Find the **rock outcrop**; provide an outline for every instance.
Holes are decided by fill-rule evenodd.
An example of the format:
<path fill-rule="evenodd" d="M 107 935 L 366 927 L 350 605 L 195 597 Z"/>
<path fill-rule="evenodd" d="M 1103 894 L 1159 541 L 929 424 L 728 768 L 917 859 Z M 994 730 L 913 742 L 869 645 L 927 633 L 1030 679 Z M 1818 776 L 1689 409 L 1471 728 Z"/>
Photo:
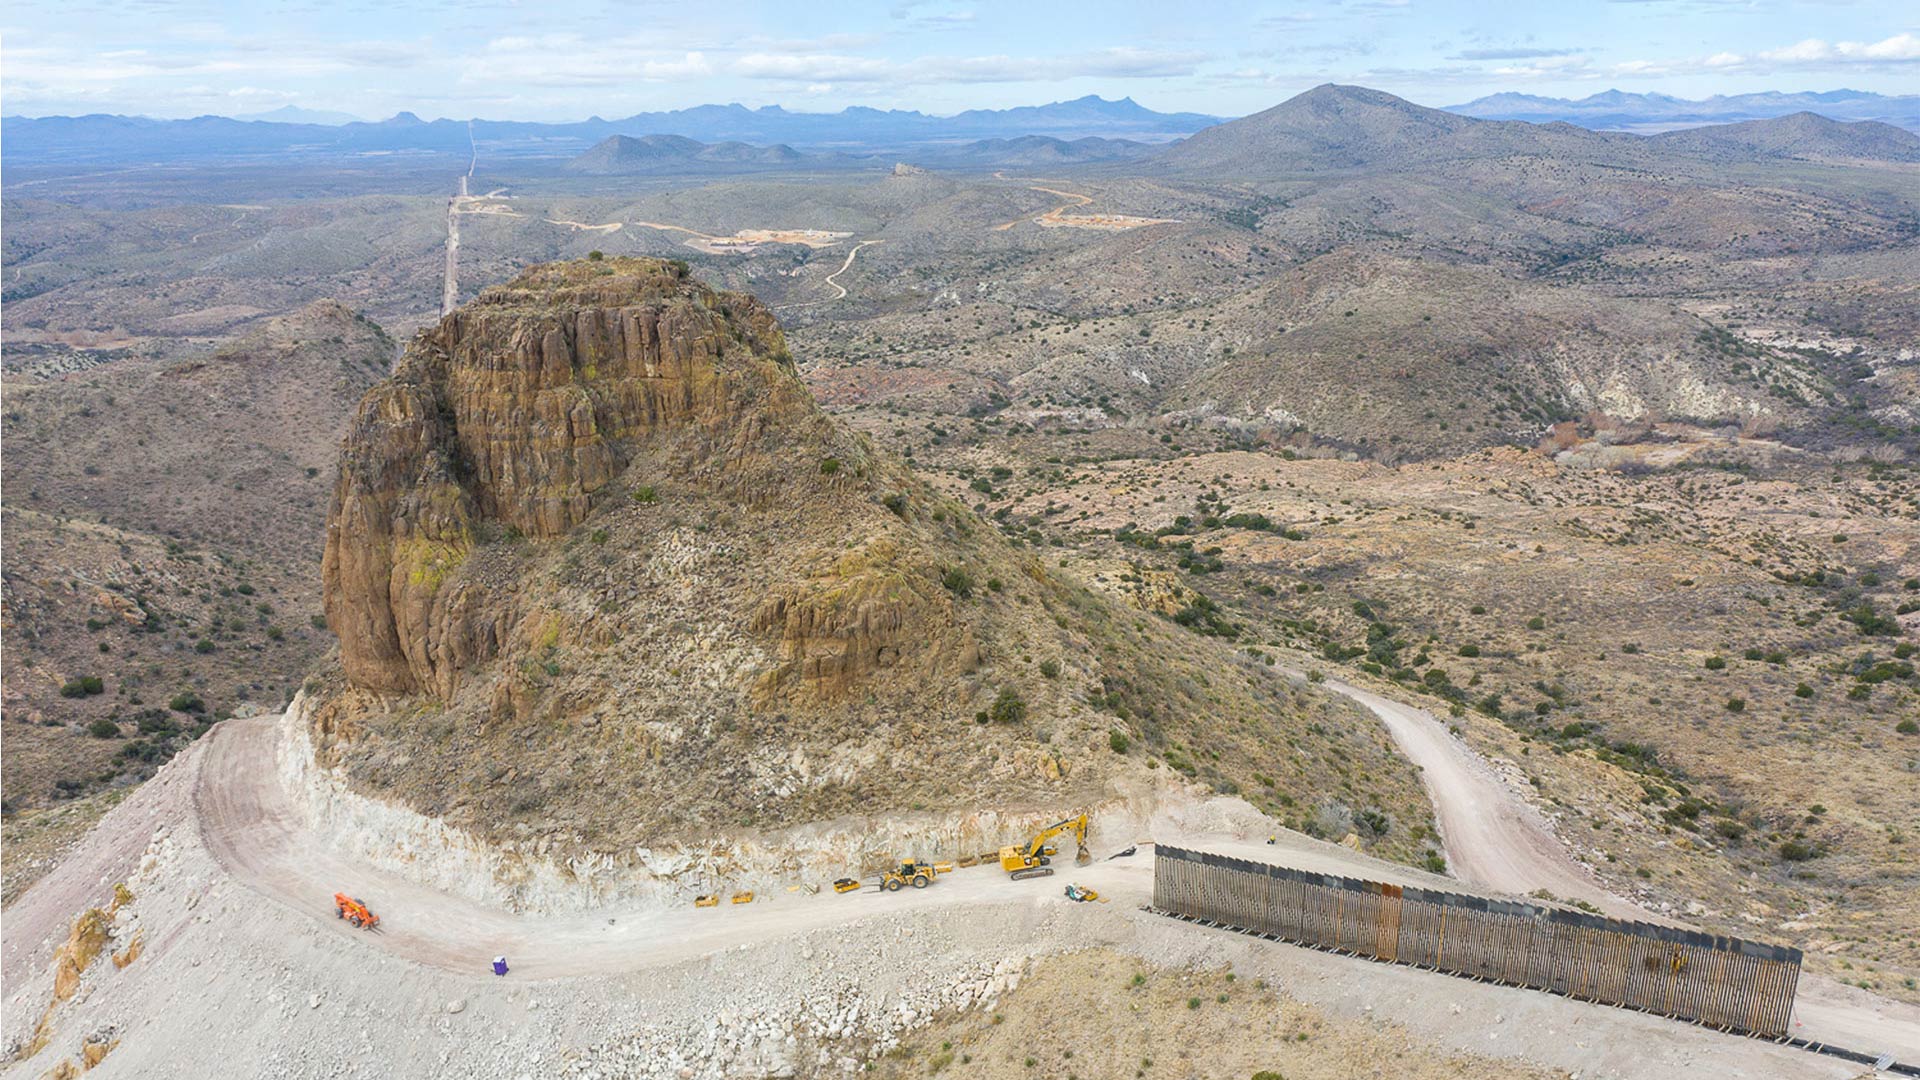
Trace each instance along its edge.
<path fill-rule="evenodd" d="M 524 856 L 583 880 L 607 868 L 663 859 L 713 875 L 731 865 L 727 851 L 773 850 L 772 831 L 836 823 L 816 862 L 846 862 L 867 821 L 1051 821 L 1067 808 L 1107 806 L 1129 778 L 1290 783 L 1317 767 L 1289 736 L 1325 742 L 1417 798 L 1417 779 L 1393 771 L 1375 735 L 1347 737 L 1324 702 L 1214 640 L 1124 610 L 1047 569 L 1047 561 L 819 409 L 800 380 L 769 310 L 750 298 L 707 289 L 675 262 L 618 258 L 533 267 L 419 335 L 391 377 L 366 395 L 343 447 L 324 562 L 327 615 L 339 638 L 339 668 L 310 678 L 300 709 L 314 762 L 369 805 L 397 803 L 501 868 Z M 1154 770 L 1116 732 L 1180 765 Z M 994 844 L 1019 831 L 1011 824 L 974 837 Z"/>
<path fill-rule="evenodd" d="M 779 441 L 824 423 L 799 382 L 772 314 L 754 299 L 689 283 L 676 264 L 623 260 L 537 267 L 448 316 L 412 344 L 392 378 L 367 394 L 343 448 L 323 564 L 327 617 L 340 640 L 342 665 L 353 682 L 382 692 L 451 694 L 459 671 L 496 654 L 504 638 L 481 581 L 448 578 L 465 562 L 483 528 L 536 539 L 560 536 L 582 523 L 643 441 L 664 442 L 699 478 L 750 504 L 774 497 L 777 489 L 753 469 Z"/>

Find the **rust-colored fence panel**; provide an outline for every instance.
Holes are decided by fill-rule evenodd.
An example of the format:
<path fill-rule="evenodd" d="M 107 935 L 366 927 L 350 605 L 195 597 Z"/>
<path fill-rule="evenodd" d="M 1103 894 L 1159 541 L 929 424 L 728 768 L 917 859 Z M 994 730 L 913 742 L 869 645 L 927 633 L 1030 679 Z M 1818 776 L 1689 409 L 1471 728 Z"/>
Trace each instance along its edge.
<path fill-rule="evenodd" d="M 1745 1033 L 1775 1036 L 1787 1034 L 1802 957 L 1801 950 L 1520 902 L 1403 886 L 1299 870 L 1190 849 L 1156 847 L 1154 908 L 1167 913 L 1301 943 L 1644 1010 Z"/>

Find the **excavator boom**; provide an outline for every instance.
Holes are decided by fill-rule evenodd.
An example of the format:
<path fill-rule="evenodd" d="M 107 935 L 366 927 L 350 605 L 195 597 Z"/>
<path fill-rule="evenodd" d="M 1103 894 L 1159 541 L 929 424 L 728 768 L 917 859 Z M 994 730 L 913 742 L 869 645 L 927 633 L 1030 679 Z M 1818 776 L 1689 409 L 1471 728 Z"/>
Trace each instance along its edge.
<path fill-rule="evenodd" d="M 1053 873 L 1049 865 L 1055 850 L 1048 842 L 1068 832 L 1074 836 L 1077 848 L 1075 861 L 1077 865 L 1087 865 L 1093 860 L 1085 842 L 1091 825 L 1088 814 L 1082 813 L 1074 817 L 1060 821 L 1035 834 L 1027 844 L 1003 848 L 1000 853 L 1001 866 L 1016 879 L 1049 875 Z"/>

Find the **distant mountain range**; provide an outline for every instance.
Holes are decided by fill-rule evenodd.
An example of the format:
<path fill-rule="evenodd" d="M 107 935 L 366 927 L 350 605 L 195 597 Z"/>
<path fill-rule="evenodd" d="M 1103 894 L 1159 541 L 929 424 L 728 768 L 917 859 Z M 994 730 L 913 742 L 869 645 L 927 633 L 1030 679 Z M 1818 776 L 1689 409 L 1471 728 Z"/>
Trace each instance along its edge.
<path fill-rule="evenodd" d="M 1844 89 L 1826 92 L 1758 93 L 1690 100 L 1654 93 L 1641 94 L 1610 90 L 1577 100 L 1543 97 L 1518 93 L 1501 93 L 1446 107 L 1446 111 L 1482 119 L 1517 120 L 1539 123 L 1562 121 L 1589 128 L 1648 132 L 1771 118 L 1807 111 L 1836 121 L 1875 120 L 1920 131 L 1920 95 L 1890 96 Z"/>
<path fill-rule="evenodd" d="M 1669 142 L 1671 150 L 1795 157 L 1909 160 L 1899 127 L 1920 131 L 1920 96 L 1888 96 L 1856 91 L 1754 94 L 1689 101 L 1662 95 L 1609 91 L 1576 101 L 1507 93 L 1436 111 L 1376 90 L 1328 85 L 1302 94 L 1272 109 L 1230 122 L 1197 113 L 1156 113 L 1125 97 L 1114 102 L 1093 96 L 1045 105 L 934 116 L 919 112 L 851 107 L 836 113 L 791 112 L 778 106 L 715 105 L 569 123 L 442 119 L 427 121 L 408 111 L 374 123 L 289 107 L 245 118 L 206 116 L 181 121 L 110 115 L 4 119 L 0 134 L 6 165 L 86 164 L 434 153 L 465 157 L 476 144 L 484 157 L 570 159 L 567 169 L 587 174 L 734 171 L 787 167 L 846 168 L 901 161 L 946 167 L 1037 167 L 1123 160 L 1152 161 L 1185 173 L 1344 169 L 1386 164 L 1410 154 L 1474 157 L 1502 153 L 1584 155 L 1616 153 L 1648 134 L 1792 119 L 1792 124 Z"/>
<path fill-rule="evenodd" d="M 911 111 L 851 107 L 836 113 L 792 112 L 778 106 L 705 105 L 687 109 L 567 123 L 440 119 L 428 122 L 407 111 L 375 123 L 247 121 L 215 116 L 170 120 L 100 114 L 77 117 L 5 118 L 1 130 L 7 164 L 185 160 L 230 157 L 428 152 L 466 155 L 471 139 L 496 154 L 538 156 L 573 155 L 613 136 L 673 135 L 709 143 L 783 144 L 822 151 L 842 150 L 872 153 L 1037 135 L 1066 139 L 1091 137 L 1165 143 L 1218 123 L 1220 118 L 1192 113 L 1158 113 L 1127 98 L 1110 101 L 1092 95 L 1071 101 L 1001 110 L 970 110 L 947 118 Z"/>
<path fill-rule="evenodd" d="M 233 119 L 251 122 L 263 122 L 333 126 L 364 122 L 362 118 L 345 112 L 307 109 L 289 105 L 268 111 L 235 115 Z"/>
<path fill-rule="evenodd" d="M 1889 124 L 1872 121 L 1839 122 L 1807 112 L 1731 124 L 1696 127 L 1653 135 L 1589 130 L 1576 125 L 1480 119 L 1424 107 L 1375 89 L 1329 84 L 1315 88 L 1263 112 L 1210 127 L 1143 160 L 1143 167 L 1199 179 L 1242 178 L 1257 179 L 1324 172 L 1431 170 L 1445 162 L 1530 158 L 1570 162 L 1649 165 L 1672 155 L 1719 161 L 1767 159 L 1920 162 L 1920 135 Z"/>
<path fill-rule="evenodd" d="M 871 167 L 877 163 L 891 163 L 891 157 L 859 156 L 837 151 L 804 154 L 787 145 L 757 146 L 737 141 L 708 144 L 680 136 L 655 134 L 636 138 L 623 135 L 611 136 L 564 164 L 567 171 L 590 175 L 678 174 L 708 172 L 738 172 L 768 169 L 827 169 Z M 958 168 L 1042 167 L 1143 158 L 1159 148 L 1154 144 L 1089 136 L 1069 141 L 1036 134 L 1007 139 L 1000 138 L 918 147 L 902 155 L 911 163 Z"/>

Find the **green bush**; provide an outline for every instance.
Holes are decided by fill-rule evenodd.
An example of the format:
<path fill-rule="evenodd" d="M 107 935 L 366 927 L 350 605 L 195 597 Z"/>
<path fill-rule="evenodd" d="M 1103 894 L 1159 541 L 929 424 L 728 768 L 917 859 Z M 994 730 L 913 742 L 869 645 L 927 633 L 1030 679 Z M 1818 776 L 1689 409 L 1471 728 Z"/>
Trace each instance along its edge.
<path fill-rule="evenodd" d="M 1746 703 L 1744 699 L 1739 697 L 1730 697 L 1725 703 L 1724 707 L 1729 713 L 1743 713 L 1746 707 Z"/>
<path fill-rule="evenodd" d="M 950 592 L 961 599 L 968 599 L 972 594 L 974 583 L 969 573 L 963 567 L 953 567 L 945 571 L 942 578 L 942 584 Z"/>
<path fill-rule="evenodd" d="M 659 497 L 654 485 L 642 485 L 634 490 L 630 497 L 633 502 L 644 505 L 651 505 L 659 502 Z"/>
<path fill-rule="evenodd" d="M 1795 697 L 1803 699 L 1807 699 L 1814 696 L 1814 690 L 1810 685 L 1804 682 L 1800 682 L 1796 686 L 1793 692 Z"/>
<path fill-rule="evenodd" d="M 1458 656 L 1466 658 L 1478 658 L 1481 654 L 1481 648 L 1476 644 L 1467 644 L 1461 646 L 1458 651 Z"/>
<path fill-rule="evenodd" d="M 1705 661 L 1704 665 L 1707 670 L 1722 670 L 1726 668 L 1726 663 L 1725 659 L 1719 656 L 1712 656 Z"/>
<path fill-rule="evenodd" d="M 1544 630 L 1546 623 L 1544 617 L 1540 616 L 1536 616 L 1528 620 L 1526 625 L 1527 629 L 1535 631 Z"/>
<path fill-rule="evenodd" d="M 1060 675 L 1061 667 L 1058 661 L 1049 659 L 1041 661 L 1037 668 L 1043 676 L 1050 679 L 1056 678 Z"/>
<path fill-rule="evenodd" d="M 1818 856 L 1819 852 L 1815 846 L 1803 840 L 1797 839 L 1789 839 L 1781 844 L 1779 848 L 1780 858 L 1785 861 L 1795 862 L 1808 861 Z"/>
<path fill-rule="evenodd" d="M 1124 754 L 1128 752 L 1130 745 L 1130 741 L 1127 735 L 1118 731 L 1111 731 L 1109 737 L 1109 746 L 1114 753 Z"/>
<path fill-rule="evenodd" d="M 80 676 L 69 680 L 59 689 L 60 696 L 68 698 L 80 698 L 104 693 L 104 682 L 99 676 Z"/>
<path fill-rule="evenodd" d="M 822 475 L 830 476 L 836 474 L 839 470 L 841 466 L 841 462 L 837 458 L 831 457 L 827 457 L 820 462 L 819 470 Z"/>
<path fill-rule="evenodd" d="M 1895 725 L 1895 732 L 1904 735 L 1911 735 L 1920 734 L 1920 723 L 1910 718 L 1902 720 Z"/>
<path fill-rule="evenodd" d="M 88 725 L 86 730 L 92 737 L 100 739 L 108 739 L 117 738 L 120 734 L 118 725 L 114 721 L 104 718 L 99 718 L 94 720 Z"/>
<path fill-rule="evenodd" d="M 990 720 L 997 723 L 1012 724 L 1022 722 L 1027 717 L 1027 706 L 1018 691 L 1011 687 L 1003 687 L 988 710 Z"/>
<path fill-rule="evenodd" d="M 172 697 L 169 702 L 169 708 L 176 712 L 187 713 L 204 713 L 206 710 L 204 702 L 198 694 L 192 691 L 184 691 Z"/>

